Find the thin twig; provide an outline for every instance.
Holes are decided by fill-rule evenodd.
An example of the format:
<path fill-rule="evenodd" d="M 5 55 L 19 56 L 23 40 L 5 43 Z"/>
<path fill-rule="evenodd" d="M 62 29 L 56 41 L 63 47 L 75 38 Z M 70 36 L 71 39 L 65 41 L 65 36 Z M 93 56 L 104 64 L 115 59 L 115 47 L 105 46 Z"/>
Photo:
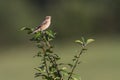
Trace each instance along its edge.
<path fill-rule="evenodd" d="M 49 77 L 49 73 L 47 63 L 45 58 L 46 52 L 44 48 L 42 48 L 44 53 L 44 58 L 45 66 L 48 77 Z"/>
<path fill-rule="evenodd" d="M 55 60 L 56 59 L 52 60 L 52 59 L 48 54 L 48 57 L 51 61 L 53 65 L 55 65 L 57 72 L 57 73 L 60 78 L 60 80 L 62 80 L 62 76 L 60 72 L 57 64 Z M 46 44 L 49 48 L 49 50 L 51 46 L 49 42 L 47 41 L 46 40 Z"/>
<path fill-rule="evenodd" d="M 76 67 L 79 61 L 79 59 L 84 50 L 84 48 L 82 48 L 78 56 L 74 66 L 73 67 L 68 78 L 68 80 L 70 80 Z"/>

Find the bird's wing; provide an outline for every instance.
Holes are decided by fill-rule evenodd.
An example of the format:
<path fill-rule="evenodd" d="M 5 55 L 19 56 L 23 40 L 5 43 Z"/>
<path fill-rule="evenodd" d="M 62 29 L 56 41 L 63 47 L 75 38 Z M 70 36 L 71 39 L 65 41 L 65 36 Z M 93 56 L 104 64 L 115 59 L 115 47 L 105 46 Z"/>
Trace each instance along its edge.
<path fill-rule="evenodd" d="M 48 21 L 46 20 L 44 21 L 43 21 L 41 25 L 45 25 Z"/>
<path fill-rule="evenodd" d="M 36 28 L 38 29 L 42 26 L 46 24 L 48 22 L 46 20 L 41 23 L 43 24 L 41 24 Z"/>
<path fill-rule="evenodd" d="M 41 22 L 43 23 L 41 24 L 37 27 L 36 28 L 35 30 L 39 29 L 39 28 L 47 23 L 46 19 L 45 21 Z"/>

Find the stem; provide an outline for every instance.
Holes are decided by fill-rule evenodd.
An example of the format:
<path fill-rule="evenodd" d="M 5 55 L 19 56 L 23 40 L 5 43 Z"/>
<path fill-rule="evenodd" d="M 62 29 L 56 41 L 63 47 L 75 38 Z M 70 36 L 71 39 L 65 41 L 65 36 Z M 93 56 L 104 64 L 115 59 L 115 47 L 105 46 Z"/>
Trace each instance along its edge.
<path fill-rule="evenodd" d="M 57 64 L 55 60 L 56 59 L 52 60 L 52 59 L 49 54 L 48 57 L 52 63 L 54 65 L 55 65 L 57 72 L 57 73 L 60 78 L 60 80 L 62 80 L 62 77 Z M 49 50 L 51 46 L 49 42 L 49 41 L 46 41 L 46 44 L 49 48 Z"/>
<path fill-rule="evenodd" d="M 56 66 L 57 72 L 60 78 L 60 80 L 62 80 L 62 76 L 60 72 L 57 64 L 55 60 L 54 61 Z"/>
<path fill-rule="evenodd" d="M 47 55 L 53 65 L 55 65 L 56 70 L 59 78 L 61 79 L 59 80 L 63 80 L 62 77 L 61 73 L 60 72 L 57 64 L 55 59 L 54 58 L 53 56 L 51 59 L 50 55 Z M 45 43 L 44 46 L 45 47 L 49 49 L 51 48 L 51 46 L 49 40 L 48 41 L 44 35 L 44 32 L 43 34 L 43 42 Z M 50 74 L 49 74 L 47 65 L 45 57 L 46 51 L 43 47 L 43 52 L 45 53 L 44 56 L 45 65 L 47 74 L 48 74 L 48 78 Z M 53 59 L 52 60 L 52 58 L 53 58 Z"/>
<path fill-rule="evenodd" d="M 79 59 L 84 50 L 84 48 L 82 48 L 80 52 L 74 65 L 72 69 L 68 78 L 68 80 L 70 80 L 70 78 L 71 78 L 76 67 L 79 61 Z"/>
<path fill-rule="evenodd" d="M 46 52 L 44 48 L 42 48 L 44 53 L 44 58 L 45 66 L 48 77 L 49 77 L 49 75 L 47 63 L 45 58 L 46 54 Z"/>
<path fill-rule="evenodd" d="M 51 61 L 53 65 L 55 65 L 57 72 L 57 73 L 60 78 L 60 80 L 62 79 L 62 77 L 58 68 L 58 66 L 55 60 L 52 60 L 52 57 L 51 59 L 49 55 L 48 57 Z"/>

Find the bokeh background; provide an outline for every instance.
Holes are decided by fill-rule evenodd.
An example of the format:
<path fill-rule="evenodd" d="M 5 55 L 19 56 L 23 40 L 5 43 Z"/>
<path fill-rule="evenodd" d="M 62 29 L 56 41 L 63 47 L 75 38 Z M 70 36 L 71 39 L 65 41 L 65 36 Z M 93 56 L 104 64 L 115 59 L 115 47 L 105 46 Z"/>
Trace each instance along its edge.
<path fill-rule="evenodd" d="M 50 27 L 50 29 L 51 29 L 57 32 L 57 36 L 55 42 L 54 40 L 55 48 L 55 52 L 57 52 L 62 58 L 65 62 L 70 62 L 71 59 L 74 54 L 78 54 L 76 52 L 79 48 L 77 47 L 79 46 L 74 43 L 74 40 L 78 39 L 82 36 L 86 37 L 87 38 L 93 38 L 97 41 L 88 46 L 88 50 L 86 54 L 83 55 L 81 59 L 83 63 L 76 69 L 76 72 L 81 75 L 81 79 L 84 80 L 119 80 L 120 70 L 120 19 L 120 0 L 0 0 L 0 80 L 37 80 L 34 76 L 35 71 L 33 68 L 38 66 L 39 64 L 39 59 L 33 57 L 36 53 L 39 50 L 36 48 L 34 43 L 29 41 L 30 37 L 30 36 L 25 33 L 27 32 L 21 32 L 20 29 L 22 27 L 35 27 L 39 25 L 47 14 L 52 16 L 52 23 Z"/>

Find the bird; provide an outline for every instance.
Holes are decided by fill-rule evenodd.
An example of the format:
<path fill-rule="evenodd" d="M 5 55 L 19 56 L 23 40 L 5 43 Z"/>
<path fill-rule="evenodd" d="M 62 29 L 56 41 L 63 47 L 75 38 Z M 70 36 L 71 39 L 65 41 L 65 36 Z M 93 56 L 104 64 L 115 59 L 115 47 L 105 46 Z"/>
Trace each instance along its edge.
<path fill-rule="evenodd" d="M 44 21 L 37 27 L 36 28 L 33 32 L 33 34 L 39 32 L 40 31 L 44 31 L 45 30 L 50 26 L 51 22 L 51 16 L 46 16 Z"/>

